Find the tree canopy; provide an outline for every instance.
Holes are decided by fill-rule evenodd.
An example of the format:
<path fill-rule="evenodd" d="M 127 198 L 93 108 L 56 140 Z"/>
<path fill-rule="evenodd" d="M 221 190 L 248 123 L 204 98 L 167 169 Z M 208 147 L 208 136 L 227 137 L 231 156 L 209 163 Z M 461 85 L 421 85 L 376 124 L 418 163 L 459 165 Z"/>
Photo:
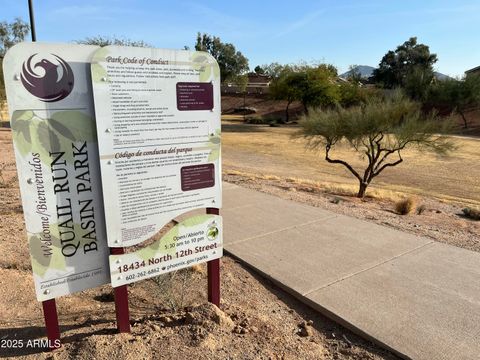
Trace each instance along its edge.
<path fill-rule="evenodd" d="M 217 61 L 220 69 L 221 81 L 224 82 L 238 82 L 238 77 L 245 75 L 249 68 L 248 59 L 239 51 L 237 51 L 234 45 L 230 43 L 223 43 L 219 37 L 198 33 L 195 46 L 195 50 L 200 51 L 205 51 L 211 54 Z"/>
<path fill-rule="evenodd" d="M 29 25 L 19 18 L 16 18 L 13 22 L 9 23 L 5 21 L 0 22 L 0 57 L 4 57 L 7 50 L 14 45 L 19 42 L 23 41 L 28 34 L 30 30 Z"/>
<path fill-rule="evenodd" d="M 464 128 L 468 128 L 468 122 L 466 117 L 466 113 L 468 110 L 480 107 L 480 75 L 470 75 L 461 80 L 449 79 L 438 82 L 432 86 L 428 95 L 428 100 L 427 102 L 435 107 L 445 108 L 449 111 L 458 113 L 461 116 L 464 123 Z"/>
<path fill-rule="evenodd" d="M 273 99 L 282 100 L 287 100 L 287 106 L 286 113 L 288 116 L 288 108 L 291 103 L 296 100 L 301 102 L 307 114 L 310 108 L 320 106 L 326 107 L 335 105 L 340 99 L 340 95 L 339 88 L 336 83 L 337 70 L 333 65 L 327 64 L 319 64 L 311 65 L 307 64 L 291 65 L 280 65 L 274 62 L 269 68 L 266 68 L 266 74 L 275 73 L 270 88 L 270 93 Z"/>
<path fill-rule="evenodd" d="M 324 148 L 326 161 L 344 166 L 359 181 L 358 197 L 363 198 L 367 188 L 375 177 L 379 175 L 387 168 L 396 166 L 403 162 L 402 151 L 408 147 L 416 146 L 426 150 L 444 154 L 453 149 L 452 143 L 445 137 L 437 134 L 442 131 L 442 123 L 437 117 L 435 113 L 426 114 L 422 112 L 420 104 L 406 98 L 397 93 L 390 98 L 383 100 L 372 98 L 365 105 L 353 107 L 347 109 L 340 107 L 333 109 L 312 109 L 310 113 L 302 119 L 300 135 L 306 139 L 309 147 L 314 149 Z M 333 158 L 332 153 L 335 147 L 343 143 L 348 145 L 352 150 L 367 160 L 363 170 L 354 167 L 348 160 Z"/>
<path fill-rule="evenodd" d="M 430 53 L 429 47 L 424 44 L 419 44 L 416 37 L 412 37 L 400 45 L 394 50 L 390 50 L 384 55 L 379 64 L 378 68 L 373 71 L 373 80 L 378 84 L 386 88 L 404 87 L 409 83 L 411 91 L 419 90 L 417 86 L 420 86 L 420 93 L 423 91 L 425 84 L 430 84 L 434 76 L 433 71 L 433 65 L 437 60 L 437 55 Z M 420 78 L 420 82 L 412 83 Z M 416 92 L 413 97 L 418 97 Z"/>

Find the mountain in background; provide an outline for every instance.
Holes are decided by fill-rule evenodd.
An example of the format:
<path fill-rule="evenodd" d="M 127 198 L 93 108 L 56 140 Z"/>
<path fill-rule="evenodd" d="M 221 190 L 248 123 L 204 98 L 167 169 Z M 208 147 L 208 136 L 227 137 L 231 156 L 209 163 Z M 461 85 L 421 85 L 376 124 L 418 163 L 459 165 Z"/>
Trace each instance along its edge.
<path fill-rule="evenodd" d="M 347 79 L 352 75 L 354 71 L 359 73 L 362 79 L 368 79 L 371 75 L 372 77 L 373 72 L 376 68 L 371 66 L 365 65 L 359 65 L 357 66 L 356 66 L 352 69 L 346 72 L 339 75 L 340 78 Z M 450 76 L 435 71 L 434 74 L 435 78 L 440 81 L 452 79 Z"/>
<path fill-rule="evenodd" d="M 356 66 L 352 69 L 344 73 L 339 75 L 339 77 L 346 79 L 347 79 L 352 75 L 354 71 L 359 73 L 360 74 L 362 78 L 367 79 L 371 76 L 375 67 L 370 66 L 366 65 L 360 65 Z"/>
<path fill-rule="evenodd" d="M 435 78 L 440 81 L 449 80 L 453 80 L 453 78 L 447 75 L 435 71 L 434 74 Z"/>

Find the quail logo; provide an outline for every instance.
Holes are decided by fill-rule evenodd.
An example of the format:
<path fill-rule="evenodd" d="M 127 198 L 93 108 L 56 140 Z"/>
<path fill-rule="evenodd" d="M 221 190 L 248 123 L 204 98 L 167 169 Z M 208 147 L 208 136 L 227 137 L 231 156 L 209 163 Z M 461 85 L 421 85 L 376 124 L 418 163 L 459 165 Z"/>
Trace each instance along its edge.
<path fill-rule="evenodd" d="M 45 102 L 54 102 L 59 101 L 67 97 L 72 91 L 74 84 L 74 76 L 71 67 L 61 58 L 53 53 L 48 57 L 35 62 L 38 54 L 33 54 L 23 63 L 21 75 L 21 81 L 26 90 L 36 97 Z"/>

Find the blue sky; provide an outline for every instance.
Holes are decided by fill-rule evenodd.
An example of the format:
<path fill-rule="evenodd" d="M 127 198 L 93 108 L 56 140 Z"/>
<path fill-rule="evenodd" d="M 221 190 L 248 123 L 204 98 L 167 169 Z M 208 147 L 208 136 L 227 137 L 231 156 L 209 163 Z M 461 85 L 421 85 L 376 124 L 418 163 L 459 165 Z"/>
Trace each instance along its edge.
<path fill-rule="evenodd" d="M 272 62 L 289 63 L 301 60 L 329 62 L 337 66 L 340 72 L 347 70 L 350 64 L 377 66 L 383 55 L 412 36 L 417 36 L 418 41 L 430 46 L 430 50 L 438 55 L 439 60 L 435 66 L 437 71 L 454 76 L 461 76 L 465 70 L 480 65 L 480 4 L 479 0 L 435 1 L 388 0 L 274 1 L 190 1 L 106 0 L 100 1 L 34 0 L 37 35 L 37 41 L 67 42 L 95 35 L 114 36 L 146 41 L 156 47 L 181 48 L 185 45 L 193 47 L 197 31 L 219 36 L 224 42 L 231 42 L 248 58 L 251 69 L 258 65 Z M 2 0 L 0 7 L 0 21 L 11 21 L 16 16 L 28 20 L 27 0 Z"/>

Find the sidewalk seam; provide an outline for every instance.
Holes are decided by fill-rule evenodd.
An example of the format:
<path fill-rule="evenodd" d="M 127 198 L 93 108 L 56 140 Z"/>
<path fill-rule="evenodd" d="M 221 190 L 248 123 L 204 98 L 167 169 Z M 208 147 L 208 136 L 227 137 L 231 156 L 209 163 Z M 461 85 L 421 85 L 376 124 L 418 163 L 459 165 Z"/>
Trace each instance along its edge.
<path fill-rule="evenodd" d="M 276 230 L 250 237 L 231 242 L 227 244 L 225 242 L 225 246 L 235 245 L 238 244 L 251 240 L 269 235 L 270 235 L 288 230 L 294 228 L 306 226 L 314 223 L 332 219 L 336 217 L 337 217 L 336 213 L 335 215 L 332 215 L 325 218 L 312 220 L 308 222 L 294 225 Z"/>
<path fill-rule="evenodd" d="M 308 291 L 303 294 L 305 297 L 309 295 L 314 292 L 321 290 L 328 287 L 365 272 L 373 269 L 380 266 L 397 259 L 401 257 L 409 254 L 432 244 L 436 242 L 432 239 L 431 241 L 422 245 L 412 249 L 400 254 L 394 256 L 384 261 L 374 265 L 368 268 L 360 270 L 352 274 L 347 275 L 330 283 L 321 286 Z"/>

